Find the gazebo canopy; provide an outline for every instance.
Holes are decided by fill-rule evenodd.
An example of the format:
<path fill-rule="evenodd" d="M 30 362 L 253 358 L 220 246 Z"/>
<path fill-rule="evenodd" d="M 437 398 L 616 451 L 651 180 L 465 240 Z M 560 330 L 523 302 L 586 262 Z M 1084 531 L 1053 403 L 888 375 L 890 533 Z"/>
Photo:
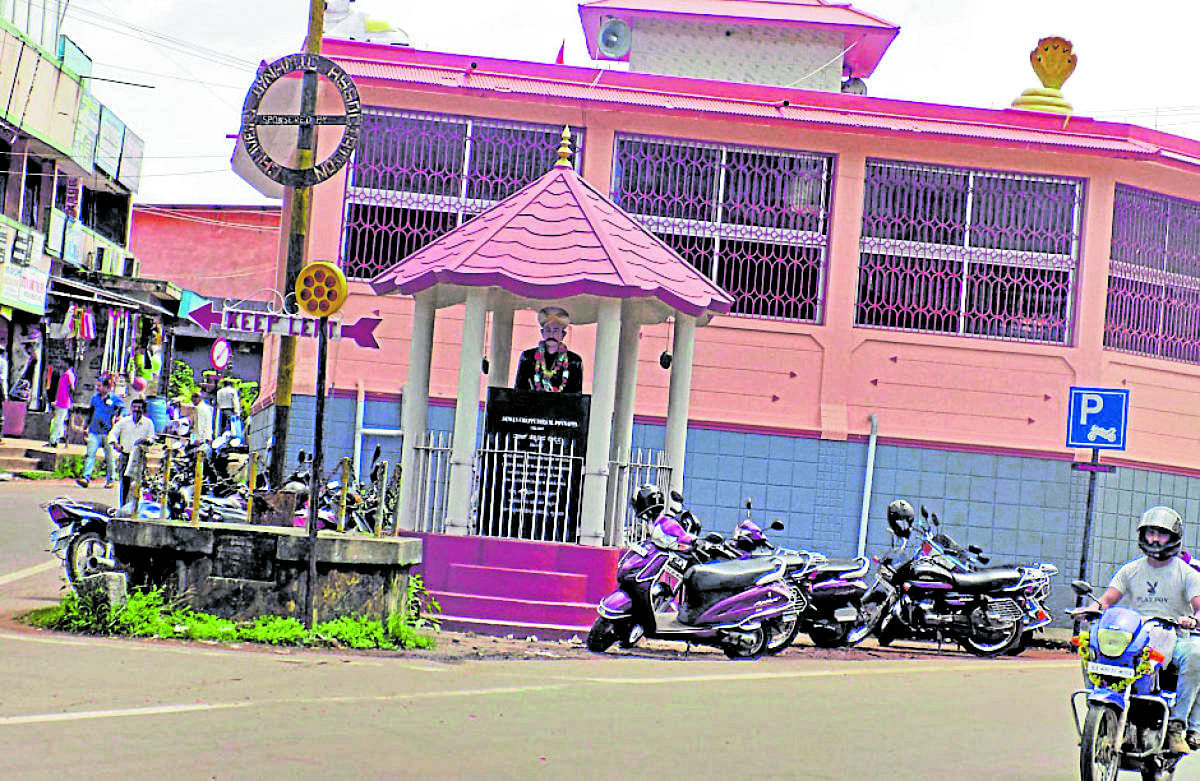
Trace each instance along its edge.
<path fill-rule="evenodd" d="M 595 322 L 598 301 L 608 298 L 632 299 L 640 304 L 637 320 L 644 323 L 661 322 L 678 312 L 693 316 L 703 325 L 715 314 L 728 312 L 733 302 L 727 293 L 689 265 L 670 248 L 561 162 L 528 186 L 378 275 L 370 283 L 376 294 L 414 294 L 433 288 L 436 308 L 464 302 L 468 287 L 493 288 L 493 306 L 503 303 L 514 309 L 535 308 L 553 300 L 567 306 L 575 323 Z"/>

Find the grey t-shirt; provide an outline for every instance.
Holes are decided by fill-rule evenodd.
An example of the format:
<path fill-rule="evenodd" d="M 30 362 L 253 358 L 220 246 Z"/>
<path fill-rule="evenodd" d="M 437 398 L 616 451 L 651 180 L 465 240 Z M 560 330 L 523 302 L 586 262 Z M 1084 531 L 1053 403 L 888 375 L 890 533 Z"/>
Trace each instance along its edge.
<path fill-rule="evenodd" d="M 1200 573 L 1175 556 L 1162 567 L 1152 567 L 1146 556 L 1127 562 L 1118 570 L 1109 585 L 1123 593 L 1126 605 L 1146 617 L 1176 618 L 1193 615 L 1191 599 L 1200 595 Z"/>

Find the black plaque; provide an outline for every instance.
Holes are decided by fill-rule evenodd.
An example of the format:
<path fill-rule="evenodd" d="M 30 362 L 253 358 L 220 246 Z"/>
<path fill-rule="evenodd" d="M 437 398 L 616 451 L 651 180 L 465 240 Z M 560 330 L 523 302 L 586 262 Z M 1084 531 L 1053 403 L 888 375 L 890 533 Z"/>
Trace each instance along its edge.
<path fill-rule="evenodd" d="M 479 529 L 481 534 L 534 540 L 568 542 L 577 542 L 584 460 L 586 452 L 590 404 L 590 395 L 525 391 L 508 388 L 489 388 L 485 422 L 484 467 L 481 471 Z"/>

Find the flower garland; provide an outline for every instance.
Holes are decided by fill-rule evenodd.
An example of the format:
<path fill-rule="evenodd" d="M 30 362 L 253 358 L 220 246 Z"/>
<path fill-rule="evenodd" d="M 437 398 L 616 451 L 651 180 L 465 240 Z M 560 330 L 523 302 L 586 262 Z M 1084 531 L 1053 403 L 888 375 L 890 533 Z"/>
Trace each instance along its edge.
<path fill-rule="evenodd" d="M 1079 655 L 1083 661 L 1085 672 L 1090 683 L 1097 688 L 1107 688 L 1119 694 L 1139 679 L 1150 674 L 1153 670 L 1151 655 L 1152 650 L 1148 645 L 1143 651 L 1131 677 L 1118 680 L 1111 684 L 1105 681 L 1103 677 L 1095 673 L 1087 672 L 1085 665 L 1096 657 L 1087 643 L 1086 633 L 1081 633 L 1080 642 L 1078 649 Z"/>
<path fill-rule="evenodd" d="M 539 343 L 535 353 L 535 370 L 533 376 L 533 381 L 535 388 L 547 392 L 561 392 L 566 385 L 569 374 L 567 352 L 565 345 L 560 344 L 557 357 L 551 366 L 547 365 L 545 350 L 545 341 Z M 561 379 L 556 386 L 554 382 L 561 371 Z"/>

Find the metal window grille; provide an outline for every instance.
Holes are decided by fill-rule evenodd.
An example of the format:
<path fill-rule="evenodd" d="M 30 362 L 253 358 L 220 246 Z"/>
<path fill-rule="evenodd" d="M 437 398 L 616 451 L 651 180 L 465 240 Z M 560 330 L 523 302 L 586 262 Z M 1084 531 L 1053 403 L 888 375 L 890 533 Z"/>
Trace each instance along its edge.
<path fill-rule="evenodd" d="M 1079 180 L 868 159 L 866 167 L 856 324 L 861 326 L 1063 344 L 1069 339 L 1078 265 L 1083 186 Z"/>
<path fill-rule="evenodd" d="M 445 115 L 427 114 L 369 108 L 364 112 L 359 143 L 350 166 L 343 219 L 342 251 L 346 276 L 353 278 L 371 278 L 512 194 L 551 169 L 560 143 L 562 127 Z M 583 130 L 572 127 L 575 167 L 581 166 Z"/>
<path fill-rule="evenodd" d="M 1106 348 L 1200 364 L 1200 203 L 1166 196 L 1118 184 L 1115 191 L 1104 343 Z"/>
<path fill-rule="evenodd" d="M 802 322 L 818 322 L 823 316 L 824 277 L 827 257 L 829 193 L 832 157 L 791 151 L 674 140 L 618 134 L 613 159 L 612 200 L 646 226 L 690 264 L 733 296 L 733 314 Z"/>

